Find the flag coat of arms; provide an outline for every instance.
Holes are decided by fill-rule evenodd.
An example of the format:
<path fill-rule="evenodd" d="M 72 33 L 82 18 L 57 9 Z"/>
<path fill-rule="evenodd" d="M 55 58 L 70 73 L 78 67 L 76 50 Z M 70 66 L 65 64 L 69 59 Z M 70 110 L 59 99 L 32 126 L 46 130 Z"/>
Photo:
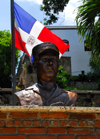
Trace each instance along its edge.
<path fill-rule="evenodd" d="M 31 57 L 32 52 L 32 48 L 41 43 L 46 42 L 50 42 L 54 43 L 58 48 L 61 56 L 69 47 L 69 45 L 65 43 L 64 42 L 63 40 L 58 37 L 58 36 L 53 33 L 47 28 L 42 24 L 39 22 L 33 17 L 18 5 L 14 2 L 14 13 L 15 21 L 14 19 L 15 29 L 15 47 L 23 51 L 28 55 Z"/>

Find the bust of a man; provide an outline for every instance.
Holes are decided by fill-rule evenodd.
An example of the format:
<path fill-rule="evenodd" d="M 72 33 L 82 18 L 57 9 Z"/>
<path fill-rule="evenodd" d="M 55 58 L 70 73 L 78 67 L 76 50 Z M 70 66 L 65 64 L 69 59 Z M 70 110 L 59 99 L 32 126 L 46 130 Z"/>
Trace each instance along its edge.
<path fill-rule="evenodd" d="M 37 73 L 37 83 L 27 88 L 26 89 L 15 93 L 15 95 L 19 101 L 21 106 L 26 105 L 30 105 L 37 106 L 35 105 L 42 106 L 74 106 L 76 101 L 77 97 L 76 93 L 74 93 L 69 91 L 63 90 L 65 89 L 60 89 L 56 83 L 56 76 L 58 71 L 59 63 L 58 65 L 59 59 L 59 51 L 57 47 L 52 43 L 46 42 L 47 43 L 42 43 L 38 45 L 33 48 L 32 53 L 34 60 L 32 64 Z"/>

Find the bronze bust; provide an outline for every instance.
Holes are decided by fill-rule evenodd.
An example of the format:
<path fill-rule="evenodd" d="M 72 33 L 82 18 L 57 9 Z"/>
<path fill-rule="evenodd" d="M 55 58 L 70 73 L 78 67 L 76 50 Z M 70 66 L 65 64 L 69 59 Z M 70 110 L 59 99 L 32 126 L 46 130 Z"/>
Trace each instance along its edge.
<path fill-rule="evenodd" d="M 59 52 L 58 48 L 52 43 L 46 42 L 38 45 L 33 48 L 32 53 L 34 60 L 32 64 L 35 69 L 37 73 L 37 83 L 27 88 L 26 89 L 15 93 L 15 95 L 19 101 L 21 106 L 26 105 L 30 105 L 37 106 L 35 105 L 42 106 L 74 106 L 77 98 L 77 94 L 72 92 L 61 89 L 60 89 L 56 83 L 56 76 L 58 71 L 59 63 L 58 65 L 59 59 Z"/>

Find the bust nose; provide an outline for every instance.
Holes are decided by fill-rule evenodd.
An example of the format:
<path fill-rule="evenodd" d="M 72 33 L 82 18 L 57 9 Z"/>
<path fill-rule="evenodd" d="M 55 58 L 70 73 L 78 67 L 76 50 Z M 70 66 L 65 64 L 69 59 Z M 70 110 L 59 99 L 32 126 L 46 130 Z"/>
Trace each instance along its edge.
<path fill-rule="evenodd" d="M 51 60 L 50 63 L 51 64 L 53 64 Z"/>
<path fill-rule="evenodd" d="M 51 59 L 49 59 L 48 62 L 49 65 L 52 65 L 53 63 Z"/>

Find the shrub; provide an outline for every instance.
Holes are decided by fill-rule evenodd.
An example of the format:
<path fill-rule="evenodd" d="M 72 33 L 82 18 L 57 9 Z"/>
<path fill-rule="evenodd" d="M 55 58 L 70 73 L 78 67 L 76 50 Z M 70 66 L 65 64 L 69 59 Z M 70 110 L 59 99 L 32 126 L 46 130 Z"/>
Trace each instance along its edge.
<path fill-rule="evenodd" d="M 70 79 L 71 75 L 67 73 L 67 72 L 64 68 L 63 66 L 59 66 L 58 71 L 57 77 L 56 78 L 56 82 L 60 88 L 62 88 L 66 89 L 70 82 Z"/>

